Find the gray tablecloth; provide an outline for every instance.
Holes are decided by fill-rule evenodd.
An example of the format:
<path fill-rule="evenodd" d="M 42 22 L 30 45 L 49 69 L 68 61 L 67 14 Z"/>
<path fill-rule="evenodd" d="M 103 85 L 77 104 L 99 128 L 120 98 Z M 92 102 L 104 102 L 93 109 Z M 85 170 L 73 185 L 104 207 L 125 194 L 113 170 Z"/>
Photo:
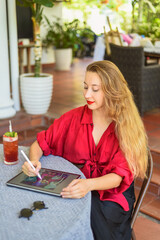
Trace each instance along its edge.
<path fill-rule="evenodd" d="M 0 240 L 34 240 L 32 239 L 41 240 L 92 240 L 93 238 L 92 232 L 90 226 L 90 213 L 91 195 L 89 192 L 83 199 L 64 199 L 60 197 L 52 196 L 27 190 L 20 189 L 13 187 L 6 186 L 6 182 L 20 172 L 25 159 L 19 153 L 19 164 L 8 166 L 3 163 L 3 149 L 0 143 Z M 80 170 L 72 164 L 62 158 L 49 155 L 49 156 L 41 158 L 42 167 L 66 171 L 79 174 L 84 178 L 84 176 Z M 34 212 L 29 221 L 27 218 L 19 218 L 19 213 L 22 208 L 31 208 L 34 201 L 44 201 L 48 209 L 39 210 Z M 19 151 L 21 148 L 28 155 L 29 148 L 23 147 L 19 147 Z"/>

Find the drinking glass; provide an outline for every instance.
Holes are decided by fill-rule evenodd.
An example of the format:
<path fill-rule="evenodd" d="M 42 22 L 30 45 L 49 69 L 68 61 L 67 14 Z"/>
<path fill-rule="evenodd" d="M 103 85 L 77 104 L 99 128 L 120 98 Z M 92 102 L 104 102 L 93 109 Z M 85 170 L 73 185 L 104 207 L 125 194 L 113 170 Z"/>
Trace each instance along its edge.
<path fill-rule="evenodd" d="M 3 141 L 4 157 L 4 163 L 10 165 L 18 163 L 18 135 L 14 137 L 11 137 L 3 135 Z"/>

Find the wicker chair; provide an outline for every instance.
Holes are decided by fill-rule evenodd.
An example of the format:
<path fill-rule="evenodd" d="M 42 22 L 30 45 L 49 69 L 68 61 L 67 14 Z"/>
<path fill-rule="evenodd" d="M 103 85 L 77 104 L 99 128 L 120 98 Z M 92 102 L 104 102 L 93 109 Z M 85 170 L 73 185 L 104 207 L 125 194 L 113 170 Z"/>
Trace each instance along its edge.
<path fill-rule="evenodd" d="M 118 29 L 117 27 L 115 31 L 111 30 L 108 32 L 106 32 L 105 27 L 104 25 L 104 38 L 105 42 L 106 50 L 107 55 L 110 56 L 111 54 L 110 43 L 113 43 L 117 45 L 123 46 L 120 34 L 118 30 Z"/>
<path fill-rule="evenodd" d="M 128 47 L 120 46 L 110 43 L 111 53 L 111 61 L 116 64 L 124 76 L 132 93 L 134 97 L 135 102 L 141 115 L 145 112 L 150 110 L 154 108 L 160 107 L 160 65 L 148 66 L 144 65 L 145 61 L 143 47 Z"/>

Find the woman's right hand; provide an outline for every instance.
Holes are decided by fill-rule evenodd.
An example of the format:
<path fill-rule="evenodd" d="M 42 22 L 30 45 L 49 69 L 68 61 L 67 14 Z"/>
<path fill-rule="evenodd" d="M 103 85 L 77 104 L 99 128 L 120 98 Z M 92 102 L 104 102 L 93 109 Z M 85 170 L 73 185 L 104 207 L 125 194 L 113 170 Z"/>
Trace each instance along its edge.
<path fill-rule="evenodd" d="M 22 170 L 26 175 L 31 176 L 36 176 L 39 172 L 41 168 L 41 162 L 40 164 L 39 160 L 41 157 L 43 153 L 37 141 L 36 141 L 31 145 L 29 154 L 29 158 L 36 170 L 34 171 L 27 161 L 23 164 L 22 169 Z"/>
<path fill-rule="evenodd" d="M 31 161 L 33 165 L 35 168 L 35 170 L 33 170 L 33 169 L 27 161 L 23 164 L 22 169 L 22 170 L 24 173 L 25 174 L 31 177 L 33 176 L 37 176 L 37 175 L 39 172 L 41 168 L 41 163 L 38 161 Z"/>

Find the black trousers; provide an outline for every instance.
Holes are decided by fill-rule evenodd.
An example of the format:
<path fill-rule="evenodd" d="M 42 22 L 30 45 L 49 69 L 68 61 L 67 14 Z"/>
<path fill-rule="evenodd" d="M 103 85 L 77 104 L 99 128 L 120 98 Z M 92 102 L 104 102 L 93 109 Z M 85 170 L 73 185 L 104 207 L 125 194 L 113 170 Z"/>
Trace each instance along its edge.
<path fill-rule="evenodd" d="M 114 202 L 108 201 L 102 201 L 99 199 L 99 195 L 97 191 L 92 192 L 91 216 L 91 225 L 94 237 L 95 240 L 130 240 L 131 238 L 131 229 L 130 224 L 134 201 L 135 201 L 134 188 L 134 181 L 129 188 L 123 193 L 127 200 L 129 204 L 129 211 L 124 211 L 122 207 L 118 204 Z"/>

